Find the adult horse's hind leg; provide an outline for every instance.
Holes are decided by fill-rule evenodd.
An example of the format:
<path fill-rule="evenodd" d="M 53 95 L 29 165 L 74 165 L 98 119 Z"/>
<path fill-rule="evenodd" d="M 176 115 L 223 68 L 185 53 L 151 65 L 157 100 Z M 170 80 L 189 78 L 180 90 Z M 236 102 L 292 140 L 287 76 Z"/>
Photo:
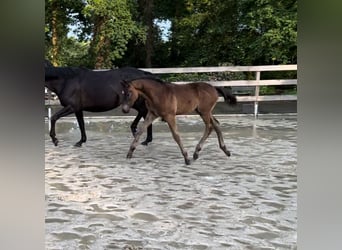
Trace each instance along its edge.
<path fill-rule="evenodd" d="M 190 160 L 188 157 L 187 151 L 185 150 L 180 138 L 179 134 L 177 130 L 177 128 L 176 120 L 175 116 L 171 116 L 164 117 L 164 120 L 167 122 L 170 129 L 172 133 L 174 139 L 177 143 L 179 147 L 180 148 L 185 161 L 185 163 L 186 165 L 190 165 Z"/>
<path fill-rule="evenodd" d="M 86 135 L 84 122 L 83 113 L 82 111 L 77 111 L 79 112 L 75 112 L 75 113 L 78 123 L 81 133 L 81 137 L 80 141 L 78 141 L 75 145 L 75 146 L 80 147 L 82 146 L 82 143 L 86 142 L 87 138 Z"/>
<path fill-rule="evenodd" d="M 156 116 L 149 112 L 146 117 L 146 118 L 143 123 L 138 129 L 134 139 L 131 144 L 128 152 L 126 157 L 128 158 L 132 158 L 133 152 L 136 148 L 138 144 L 138 142 L 140 137 L 149 125 L 151 125 L 153 121 L 157 118 Z"/>
<path fill-rule="evenodd" d="M 58 144 L 58 139 L 56 137 L 55 129 L 55 125 L 58 119 L 60 119 L 60 118 L 68 115 L 73 113 L 74 112 L 72 108 L 69 106 L 67 106 L 56 112 L 51 118 L 51 123 L 50 136 L 55 146 L 59 145 Z"/>
<path fill-rule="evenodd" d="M 213 129 L 211 122 L 210 115 L 210 114 L 203 115 L 198 112 L 203 120 L 203 121 L 205 124 L 205 130 L 203 135 L 196 147 L 194 152 L 193 157 L 194 160 L 198 159 L 199 153 L 201 150 L 205 141 L 209 136 L 211 133 Z"/>
<path fill-rule="evenodd" d="M 231 155 L 230 151 L 226 149 L 226 147 L 224 143 L 223 136 L 218 124 L 217 120 L 212 116 L 211 117 L 211 122 L 216 132 L 218 137 L 219 145 L 222 151 L 229 157 Z"/>

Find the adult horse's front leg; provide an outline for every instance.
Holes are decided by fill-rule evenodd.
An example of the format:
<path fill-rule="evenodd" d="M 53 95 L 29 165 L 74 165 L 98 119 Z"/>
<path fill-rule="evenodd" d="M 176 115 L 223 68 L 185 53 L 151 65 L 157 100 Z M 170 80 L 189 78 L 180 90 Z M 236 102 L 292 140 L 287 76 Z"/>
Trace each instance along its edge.
<path fill-rule="evenodd" d="M 145 121 L 147 115 L 147 111 L 148 112 L 146 108 L 145 109 L 141 107 L 135 107 L 138 112 L 137 116 L 136 117 L 132 123 L 130 128 L 131 128 L 132 133 L 135 138 L 137 131 L 137 127 L 139 122 L 142 117 L 143 117 Z M 147 127 L 147 136 L 145 140 L 140 144 L 144 145 L 148 145 L 148 143 L 152 142 L 152 125 L 151 125 Z"/>
<path fill-rule="evenodd" d="M 82 143 L 86 142 L 87 138 L 86 136 L 84 120 L 83 113 L 82 111 L 79 111 L 75 112 L 75 113 L 78 123 L 81 133 L 81 137 L 80 141 L 78 141 L 75 145 L 75 146 L 80 147 L 82 146 Z"/>
<path fill-rule="evenodd" d="M 140 144 L 145 145 L 146 145 L 147 147 L 148 143 L 152 142 L 152 124 L 150 124 L 147 128 L 147 136 L 145 140 L 146 141 L 144 141 Z"/>
<path fill-rule="evenodd" d="M 185 150 L 180 138 L 179 134 L 177 130 L 177 127 L 176 120 L 175 116 L 169 116 L 164 118 L 164 120 L 167 122 L 170 129 L 172 133 L 174 139 L 177 143 L 181 151 L 184 158 L 185 162 L 186 165 L 190 165 L 190 160 L 188 157 L 187 151 Z"/>
<path fill-rule="evenodd" d="M 132 158 L 133 153 L 137 146 L 139 141 L 140 136 L 141 136 L 148 126 L 152 124 L 152 123 L 157 117 L 151 113 L 149 112 L 146 117 L 146 118 L 143 123 L 138 129 L 134 139 L 131 144 L 129 150 L 127 154 L 127 158 Z"/>
<path fill-rule="evenodd" d="M 142 112 L 138 112 L 137 116 L 136 116 L 131 125 L 130 128 L 133 136 L 135 137 L 137 132 L 137 127 L 140 120 L 143 116 L 141 113 Z"/>
<path fill-rule="evenodd" d="M 67 106 L 56 112 L 51 118 L 51 123 L 50 136 L 55 146 L 59 145 L 58 144 L 58 139 L 56 137 L 55 129 L 55 125 L 58 119 L 60 119 L 60 118 L 68 115 L 73 113 L 73 109 L 69 106 Z"/>

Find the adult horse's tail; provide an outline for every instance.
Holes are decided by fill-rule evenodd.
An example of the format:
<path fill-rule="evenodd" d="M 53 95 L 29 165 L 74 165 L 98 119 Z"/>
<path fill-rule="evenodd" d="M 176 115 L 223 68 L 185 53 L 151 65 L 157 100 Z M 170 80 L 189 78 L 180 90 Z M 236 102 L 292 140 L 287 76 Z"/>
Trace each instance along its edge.
<path fill-rule="evenodd" d="M 226 87 L 215 87 L 218 93 L 222 95 L 224 98 L 226 103 L 230 104 L 231 105 L 235 105 L 237 102 L 236 96 L 232 94 L 231 89 Z"/>

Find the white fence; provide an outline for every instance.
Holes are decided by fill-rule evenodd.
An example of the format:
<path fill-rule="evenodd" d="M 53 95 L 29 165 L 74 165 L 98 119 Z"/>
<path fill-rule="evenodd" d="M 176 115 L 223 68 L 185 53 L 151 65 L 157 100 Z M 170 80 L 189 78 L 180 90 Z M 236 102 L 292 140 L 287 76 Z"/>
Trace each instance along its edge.
<path fill-rule="evenodd" d="M 221 72 L 255 72 L 255 80 L 242 80 L 220 81 L 205 81 L 215 86 L 246 86 L 255 87 L 254 96 L 237 96 L 238 102 L 254 102 L 254 115 L 257 116 L 258 112 L 258 102 L 263 101 L 274 101 L 297 100 L 297 95 L 268 95 L 260 96 L 259 94 L 260 86 L 281 85 L 297 85 L 297 79 L 280 79 L 264 80 L 260 80 L 260 76 L 261 72 L 270 71 L 297 71 L 297 65 L 277 65 L 255 66 L 232 66 L 210 67 L 198 67 L 176 68 L 141 68 L 144 70 L 157 74 L 182 73 L 198 73 Z M 187 82 L 173 82 L 179 84 L 189 83 Z M 220 98 L 219 101 L 223 101 L 223 98 Z"/>
<path fill-rule="evenodd" d="M 297 79 L 281 79 L 261 80 L 260 76 L 262 72 L 271 71 L 297 71 L 297 65 L 292 64 L 290 65 L 276 65 L 254 66 L 231 66 L 209 67 L 196 67 L 174 68 L 140 68 L 143 70 L 148 71 L 152 73 L 159 74 L 164 74 L 177 73 L 181 74 L 188 73 L 198 73 L 221 72 L 255 72 L 255 80 L 241 80 L 219 81 L 205 81 L 215 86 L 246 86 L 255 87 L 254 96 L 237 96 L 237 102 L 254 102 L 254 115 L 257 116 L 258 112 L 258 102 L 263 101 L 280 101 L 297 100 L 297 95 L 259 95 L 260 90 L 260 86 L 283 85 L 297 85 Z M 46 105 L 54 105 L 59 104 L 55 102 L 49 101 L 45 101 Z M 173 82 L 179 84 L 184 84 L 189 82 L 180 82 Z M 218 101 L 223 101 L 222 96 Z"/>

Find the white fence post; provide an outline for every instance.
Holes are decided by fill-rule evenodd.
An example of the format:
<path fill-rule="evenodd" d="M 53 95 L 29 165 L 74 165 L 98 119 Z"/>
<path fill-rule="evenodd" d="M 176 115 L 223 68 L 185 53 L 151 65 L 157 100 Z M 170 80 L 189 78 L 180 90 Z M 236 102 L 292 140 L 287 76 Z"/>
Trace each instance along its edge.
<path fill-rule="evenodd" d="M 51 91 L 49 91 L 46 87 L 45 90 L 45 94 L 47 94 L 48 102 L 47 107 L 48 105 L 48 127 L 50 131 L 51 127 L 51 118 L 52 114 L 50 113 L 52 113 L 51 109 L 52 111 L 51 104 Z"/>
<path fill-rule="evenodd" d="M 48 127 L 50 131 L 51 129 L 51 106 L 49 106 L 48 109 Z"/>
<path fill-rule="evenodd" d="M 256 80 L 258 84 L 258 85 L 255 86 L 255 95 L 254 110 L 254 117 L 257 118 L 258 112 L 258 100 L 260 88 L 259 82 L 260 80 L 260 71 L 256 71 Z"/>

